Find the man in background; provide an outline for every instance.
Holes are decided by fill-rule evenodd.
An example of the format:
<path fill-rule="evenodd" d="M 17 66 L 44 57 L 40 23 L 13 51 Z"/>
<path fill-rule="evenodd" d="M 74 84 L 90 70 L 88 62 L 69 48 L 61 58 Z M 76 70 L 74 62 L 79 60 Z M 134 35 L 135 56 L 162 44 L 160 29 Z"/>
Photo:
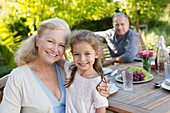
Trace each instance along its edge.
<path fill-rule="evenodd" d="M 139 41 L 138 34 L 134 31 L 130 29 L 129 28 L 129 21 L 127 15 L 126 15 L 123 13 L 118 13 L 114 15 L 113 20 L 113 29 L 105 30 L 107 31 L 95 32 L 95 34 L 96 34 L 103 38 L 105 43 L 107 43 L 111 56 L 111 58 L 108 58 L 104 60 L 103 65 L 106 66 L 115 63 L 133 62 L 139 51 Z"/>

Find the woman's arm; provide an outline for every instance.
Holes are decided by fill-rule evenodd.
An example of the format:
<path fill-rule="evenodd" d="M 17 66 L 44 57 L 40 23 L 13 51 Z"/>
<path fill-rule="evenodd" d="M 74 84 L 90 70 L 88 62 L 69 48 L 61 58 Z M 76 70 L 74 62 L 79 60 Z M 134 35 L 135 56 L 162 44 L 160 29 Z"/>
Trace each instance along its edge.
<path fill-rule="evenodd" d="M 20 113 L 21 111 L 20 112 L 21 108 L 21 85 L 18 78 L 17 80 L 16 78 L 12 76 L 13 77 L 9 77 L 6 85 L 4 91 L 3 99 L 0 106 L 0 113 Z"/>
<path fill-rule="evenodd" d="M 106 113 L 106 107 L 102 107 L 100 108 L 96 108 L 96 113 Z"/>

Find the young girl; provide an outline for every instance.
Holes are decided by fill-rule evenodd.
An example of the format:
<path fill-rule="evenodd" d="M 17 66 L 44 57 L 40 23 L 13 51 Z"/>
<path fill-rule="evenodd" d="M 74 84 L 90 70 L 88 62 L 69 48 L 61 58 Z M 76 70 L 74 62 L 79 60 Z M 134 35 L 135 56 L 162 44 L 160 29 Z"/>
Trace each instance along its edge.
<path fill-rule="evenodd" d="M 103 79 L 103 72 L 100 63 L 99 55 L 100 53 L 99 42 L 97 38 L 91 31 L 85 30 L 80 30 L 78 31 L 73 31 L 71 37 L 71 50 L 73 57 L 74 62 L 75 63 L 62 60 L 58 61 L 57 63 L 64 67 L 66 74 L 67 80 L 65 85 L 66 87 L 66 113 L 96 113 L 94 112 L 101 113 L 105 113 L 106 111 L 106 107 L 108 106 L 108 102 L 106 98 L 100 95 L 98 91 L 97 92 L 96 87 Z"/>

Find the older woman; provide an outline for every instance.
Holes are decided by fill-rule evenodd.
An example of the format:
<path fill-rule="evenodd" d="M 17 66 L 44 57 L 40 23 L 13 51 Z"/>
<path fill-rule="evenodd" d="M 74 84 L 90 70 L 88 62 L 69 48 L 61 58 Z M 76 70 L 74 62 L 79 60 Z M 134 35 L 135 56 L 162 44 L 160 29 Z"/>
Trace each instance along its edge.
<path fill-rule="evenodd" d="M 68 38 L 70 34 L 70 29 L 68 25 L 65 21 L 58 18 L 54 18 L 47 20 L 43 21 L 39 26 L 37 35 L 29 38 L 21 45 L 15 56 L 15 61 L 19 67 L 18 67 L 11 72 L 4 90 L 4 94 L 2 102 L 0 106 L 0 113 L 65 113 L 65 89 L 63 81 L 65 80 L 65 74 L 62 68 L 55 62 L 59 60 L 63 55 Z M 106 97 L 108 96 L 107 91 L 104 91 Z M 106 89 L 108 89 L 108 87 L 105 83 Z M 102 88 L 105 89 L 104 85 Z"/>

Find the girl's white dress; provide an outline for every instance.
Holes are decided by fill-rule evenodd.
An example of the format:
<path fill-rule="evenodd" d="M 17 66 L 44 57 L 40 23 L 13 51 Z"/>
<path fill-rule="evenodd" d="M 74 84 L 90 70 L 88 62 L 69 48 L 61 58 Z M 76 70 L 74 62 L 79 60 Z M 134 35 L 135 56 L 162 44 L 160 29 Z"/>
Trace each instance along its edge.
<path fill-rule="evenodd" d="M 66 88 L 66 113 L 94 113 L 96 112 L 96 108 L 105 107 L 109 106 L 108 105 L 108 99 L 100 95 L 98 91 L 96 90 L 96 86 L 98 85 L 101 80 L 101 78 L 100 76 L 95 78 L 89 79 L 82 77 L 77 71 L 75 75 L 75 77 L 73 83 L 69 86 L 71 87 Z M 68 79 L 71 75 L 71 70 L 69 69 L 70 65 L 74 62 L 67 62 L 64 64 L 65 74 L 66 72 L 66 76 Z"/>

